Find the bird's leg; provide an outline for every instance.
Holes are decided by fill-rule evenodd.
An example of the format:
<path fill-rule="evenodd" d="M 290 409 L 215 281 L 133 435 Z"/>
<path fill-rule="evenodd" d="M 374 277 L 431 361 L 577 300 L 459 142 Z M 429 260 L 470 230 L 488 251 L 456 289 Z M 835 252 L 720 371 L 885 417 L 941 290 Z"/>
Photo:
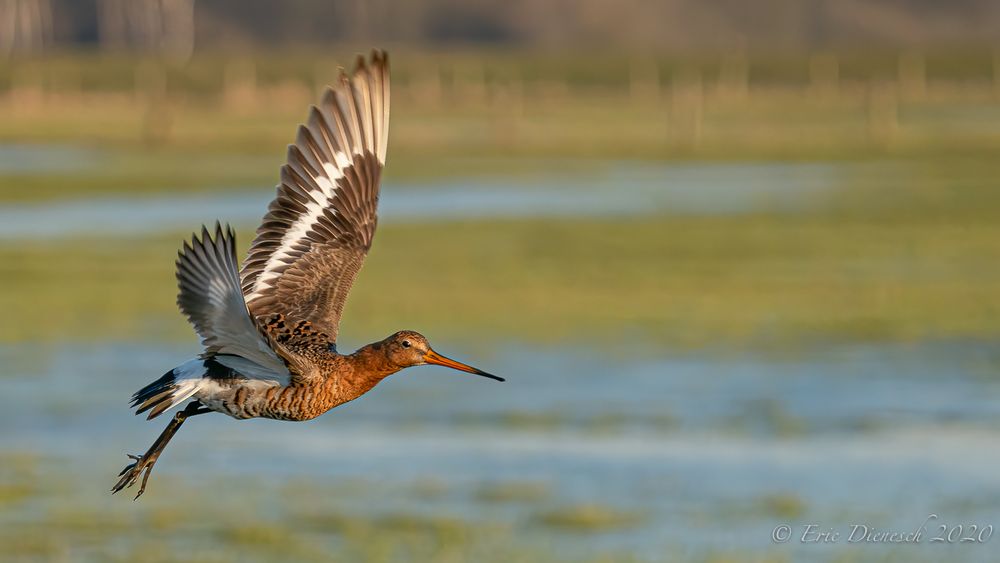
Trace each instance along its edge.
<path fill-rule="evenodd" d="M 144 493 L 145 487 L 153 466 L 167 444 L 187 418 L 195 415 L 213 412 L 196 401 L 189 404 L 184 410 L 177 412 L 164 430 L 143 456 L 128 455 L 134 462 L 125 467 L 119 475 L 120 479 L 111 490 L 113 494 L 118 492 L 124 488 L 133 486 L 141 474 L 143 476 L 136 499 Z"/>

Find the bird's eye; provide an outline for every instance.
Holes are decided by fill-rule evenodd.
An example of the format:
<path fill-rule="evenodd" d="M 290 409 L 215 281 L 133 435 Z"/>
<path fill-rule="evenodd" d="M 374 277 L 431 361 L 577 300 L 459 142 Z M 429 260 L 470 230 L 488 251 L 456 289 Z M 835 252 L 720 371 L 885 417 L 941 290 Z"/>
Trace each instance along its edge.
<path fill-rule="evenodd" d="M 409 348 L 411 345 L 409 341 L 407 340 L 403 340 L 401 343 L 402 347 L 407 348 Z"/>

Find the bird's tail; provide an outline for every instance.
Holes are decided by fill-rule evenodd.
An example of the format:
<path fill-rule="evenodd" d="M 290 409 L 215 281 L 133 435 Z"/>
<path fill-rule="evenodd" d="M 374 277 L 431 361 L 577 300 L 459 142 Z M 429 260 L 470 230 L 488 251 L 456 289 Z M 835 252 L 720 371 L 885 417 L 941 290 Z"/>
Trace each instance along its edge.
<path fill-rule="evenodd" d="M 136 408 L 136 415 L 149 411 L 147 420 L 154 418 L 191 397 L 196 392 L 207 370 L 203 359 L 193 359 L 167 372 L 163 376 L 134 393 L 131 400 L 131 407 Z"/>

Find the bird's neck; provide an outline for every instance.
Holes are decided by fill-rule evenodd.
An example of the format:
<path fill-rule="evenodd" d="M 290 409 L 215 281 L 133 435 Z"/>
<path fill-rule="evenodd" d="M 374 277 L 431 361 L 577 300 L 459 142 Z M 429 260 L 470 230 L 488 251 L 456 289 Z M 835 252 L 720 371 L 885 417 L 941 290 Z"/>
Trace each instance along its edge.
<path fill-rule="evenodd" d="M 382 349 L 382 343 L 373 343 L 360 348 L 354 353 L 346 357 L 352 366 L 352 382 L 361 387 L 366 391 L 386 377 L 400 370 L 401 367 L 389 361 Z"/>

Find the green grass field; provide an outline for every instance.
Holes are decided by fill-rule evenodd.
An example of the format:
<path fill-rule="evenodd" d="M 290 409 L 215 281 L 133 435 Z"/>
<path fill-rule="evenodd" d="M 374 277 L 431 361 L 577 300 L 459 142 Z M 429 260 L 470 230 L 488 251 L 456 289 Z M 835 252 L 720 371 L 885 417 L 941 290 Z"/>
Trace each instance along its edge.
<path fill-rule="evenodd" d="M 376 339 L 404 326 L 454 338 L 549 342 L 605 340 L 675 346 L 780 346 L 837 341 L 903 341 L 995 338 L 1000 332 L 1000 224 L 996 222 L 1000 199 L 990 179 L 997 166 L 957 161 L 898 167 L 912 177 L 894 178 L 888 186 L 844 186 L 820 212 L 696 217 L 653 216 L 625 221 L 594 218 L 495 220 L 425 224 L 384 223 L 346 311 L 345 333 L 356 339 Z M 174 309 L 173 259 L 183 233 L 126 240 L 100 239 L 4 243 L 0 248 L 0 273 L 6 281 L 0 305 L 12 319 L 34 319 L 1 325 L 0 338 L 7 340 L 186 337 L 190 330 Z M 245 246 L 251 233 L 241 232 L 240 239 Z"/>

